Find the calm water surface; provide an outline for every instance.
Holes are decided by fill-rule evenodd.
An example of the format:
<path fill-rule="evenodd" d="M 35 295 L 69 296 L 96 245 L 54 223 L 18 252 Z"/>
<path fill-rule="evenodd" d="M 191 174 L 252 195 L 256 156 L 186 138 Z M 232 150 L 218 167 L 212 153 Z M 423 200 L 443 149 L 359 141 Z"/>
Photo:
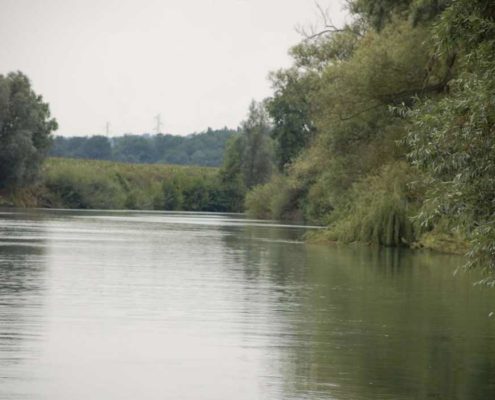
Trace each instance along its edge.
<path fill-rule="evenodd" d="M 495 399 L 495 317 L 488 316 L 495 311 L 495 291 L 472 286 L 475 276 L 452 276 L 453 270 L 463 261 L 455 257 L 396 250 L 375 250 L 362 247 L 338 248 L 303 244 L 300 239 L 306 229 L 249 220 L 233 215 L 144 213 L 138 212 L 7 211 L 0 212 L 0 399 L 90 400 L 153 399 L 223 400 L 274 399 L 400 400 L 405 399 Z"/>

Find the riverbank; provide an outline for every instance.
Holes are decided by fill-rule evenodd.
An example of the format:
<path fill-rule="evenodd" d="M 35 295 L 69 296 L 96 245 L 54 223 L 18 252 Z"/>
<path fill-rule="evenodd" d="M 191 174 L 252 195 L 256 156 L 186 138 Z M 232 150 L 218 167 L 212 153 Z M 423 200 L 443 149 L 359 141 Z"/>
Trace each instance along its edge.
<path fill-rule="evenodd" d="M 0 207 L 34 208 L 104 209 L 161 210 L 194 211 L 230 211 L 226 205 L 225 194 L 218 179 L 218 168 L 154 164 L 133 164 L 105 161 L 50 158 L 44 163 L 43 180 L 35 186 L 7 191 L 0 191 Z M 404 243 L 404 246 L 414 249 L 427 249 L 441 253 L 465 255 L 468 250 L 468 241 L 461 235 L 437 229 L 420 235 L 413 243 Z M 315 243 L 328 245 L 347 244 L 347 242 L 336 240 L 330 229 L 324 229 L 309 234 L 306 238 L 308 243 Z M 365 244 L 373 245 L 373 243 L 361 242 Z"/>
<path fill-rule="evenodd" d="M 426 249 L 438 253 L 457 255 L 461 256 L 465 256 L 469 249 L 469 242 L 467 238 L 459 233 L 445 232 L 438 230 L 434 230 L 422 234 L 417 240 L 411 243 L 404 243 L 404 247 L 414 250 Z M 309 243 L 335 246 L 340 245 L 360 244 L 368 246 L 387 247 L 398 247 L 396 246 L 385 246 L 370 242 L 347 242 L 336 240 L 329 229 L 324 229 L 316 232 L 311 232 L 306 235 L 306 241 Z"/>
<path fill-rule="evenodd" d="M 33 186 L 0 192 L 0 206 L 9 207 L 31 207 L 85 209 L 113 209 L 203 211 L 229 211 L 218 178 L 218 168 L 154 164 L 131 164 L 105 161 L 50 158 L 43 165 L 43 180 Z"/>
<path fill-rule="evenodd" d="M 0 190 L 0 207 L 8 207 L 25 208 L 38 207 L 40 206 L 39 201 L 39 188 L 37 185 L 36 187 L 26 188 L 11 190 Z"/>

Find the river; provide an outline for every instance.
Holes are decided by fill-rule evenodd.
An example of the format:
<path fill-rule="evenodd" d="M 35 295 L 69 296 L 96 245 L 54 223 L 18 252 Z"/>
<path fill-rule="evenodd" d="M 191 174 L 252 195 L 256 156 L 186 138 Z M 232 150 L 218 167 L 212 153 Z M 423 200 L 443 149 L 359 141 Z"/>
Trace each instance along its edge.
<path fill-rule="evenodd" d="M 0 214 L 0 399 L 90 400 L 154 399 L 193 400 L 310 399 L 365 400 L 461 399 L 478 400 L 495 399 L 495 315 L 495 290 L 472 285 L 479 277 L 472 274 L 452 274 L 463 261 L 459 257 L 397 249 L 376 249 L 363 246 L 328 246 L 304 244 L 301 237 L 309 228 L 246 219 L 238 215 L 142 212 L 32 211 L 2 210 Z"/>

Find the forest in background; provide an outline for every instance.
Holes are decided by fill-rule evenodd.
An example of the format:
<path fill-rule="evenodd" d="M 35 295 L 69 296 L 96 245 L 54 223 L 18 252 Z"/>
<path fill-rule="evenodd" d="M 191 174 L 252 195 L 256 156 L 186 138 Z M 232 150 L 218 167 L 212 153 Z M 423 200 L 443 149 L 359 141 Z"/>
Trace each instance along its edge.
<path fill-rule="evenodd" d="M 495 270 L 495 3 L 485 0 L 347 0 L 352 19 L 346 26 L 335 27 L 321 7 L 322 29 L 302 31 L 304 39 L 290 50 L 293 66 L 270 73 L 273 96 L 250 105 L 247 118 L 227 142 L 223 163 L 212 181 L 224 211 L 246 211 L 252 216 L 317 223 L 328 227 L 315 240 L 371 243 L 389 246 L 428 247 L 451 251 L 468 251 L 468 267 L 479 266 L 489 273 Z M 50 132 L 56 128 L 56 122 L 50 118 L 47 104 L 30 89 L 28 79 L 19 72 L 0 78 L 0 167 L 0 183 L 4 190 L 37 184 L 64 199 L 63 195 L 47 183 L 51 178 L 41 177 L 41 164 L 50 146 Z M 64 174 L 70 183 L 87 180 L 95 195 L 100 190 L 93 172 L 88 169 L 89 178 L 72 173 Z M 72 169 L 69 161 L 51 161 L 54 174 Z M 118 180 L 118 172 L 107 167 L 110 181 Z M 165 193 L 174 189 L 161 187 Z M 73 186 L 65 187 L 70 194 Z"/>
<path fill-rule="evenodd" d="M 116 161 L 128 163 L 155 163 L 185 165 L 212 166 L 217 167 L 222 165 L 225 145 L 228 140 L 237 131 L 226 128 L 220 129 L 213 129 L 209 128 L 203 132 L 183 136 L 168 134 L 158 134 L 154 135 L 148 134 L 138 135 L 128 134 L 111 138 L 101 135 L 97 135 L 81 137 L 71 137 L 55 136 L 48 155 L 54 157 Z"/>

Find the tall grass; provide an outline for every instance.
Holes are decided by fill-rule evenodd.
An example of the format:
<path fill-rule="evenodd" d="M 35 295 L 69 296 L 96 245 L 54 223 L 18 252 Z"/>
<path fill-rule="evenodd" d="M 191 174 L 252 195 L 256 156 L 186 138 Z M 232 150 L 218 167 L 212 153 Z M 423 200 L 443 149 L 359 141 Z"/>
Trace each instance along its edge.
<path fill-rule="evenodd" d="M 222 203 L 222 192 L 217 175 L 217 168 L 153 164 L 149 165 L 137 164 L 128 164 L 105 161 L 64 159 L 60 158 L 49 158 L 44 165 L 44 178 L 40 191 L 40 205 L 49 207 L 93 209 L 134 209 L 167 210 L 210 211 L 228 211 Z"/>

